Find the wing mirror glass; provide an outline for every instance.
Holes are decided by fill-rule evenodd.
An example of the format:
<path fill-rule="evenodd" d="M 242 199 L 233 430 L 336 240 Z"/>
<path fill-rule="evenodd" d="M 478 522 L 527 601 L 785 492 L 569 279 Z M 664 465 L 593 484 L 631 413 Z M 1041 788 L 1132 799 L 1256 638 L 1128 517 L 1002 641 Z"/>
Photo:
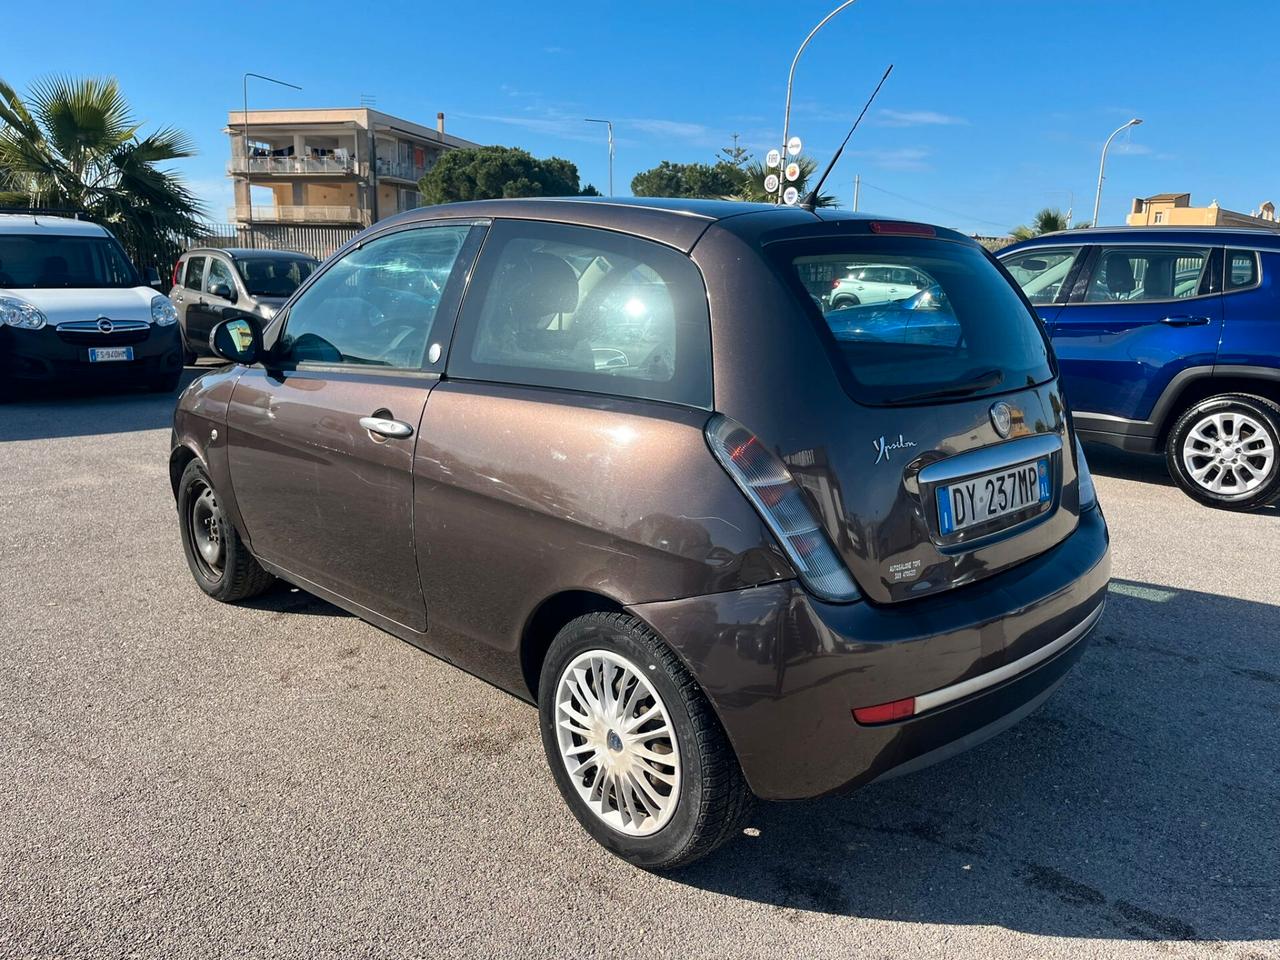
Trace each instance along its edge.
<path fill-rule="evenodd" d="M 210 334 L 210 345 L 213 353 L 220 358 L 236 364 L 249 365 L 256 363 L 263 353 L 263 344 L 261 328 L 254 318 L 243 316 L 225 320 L 215 325 Z"/>

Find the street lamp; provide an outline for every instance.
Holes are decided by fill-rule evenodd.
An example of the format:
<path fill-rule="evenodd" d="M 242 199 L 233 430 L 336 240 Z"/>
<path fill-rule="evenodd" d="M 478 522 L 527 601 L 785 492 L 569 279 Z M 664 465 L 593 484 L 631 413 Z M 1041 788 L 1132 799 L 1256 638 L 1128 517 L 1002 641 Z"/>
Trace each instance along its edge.
<path fill-rule="evenodd" d="M 1113 139 L 1122 132 L 1132 127 L 1143 124 L 1143 119 L 1135 118 L 1130 120 L 1114 131 L 1105 142 L 1102 150 L 1097 188 L 1095 199 L 1095 204 L 1092 221 L 1092 226 L 1096 228 L 1098 224 L 1101 197 L 1107 151 Z"/>
<path fill-rule="evenodd" d="M 252 200 L 248 141 L 247 90 L 247 82 L 250 77 L 264 80 L 300 91 L 302 87 L 267 76 L 251 72 L 245 72 L 242 79 L 243 106 L 242 119 L 242 148 L 244 157 L 247 192 L 247 224 L 252 224 Z"/>
<path fill-rule="evenodd" d="M 781 154 L 784 165 L 787 154 L 787 145 L 789 137 L 789 119 L 790 115 L 793 80 L 797 63 L 801 55 L 816 33 L 841 11 L 853 4 L 857 0 L 845 0 L 818 23 L 805 38 L 796 53 L 791 65 L 788 77 Z M 784 178 L 780 178 L 779 201 L 785 188 L 785 182 Z"/>
<path fill-rule="evenodd" d="M 584 118 L 584 122 L 602 123 L 607 126 L 608 136 L 609 171 L 608 196 L 612 197 L 614 195 L 613 188 L 613 173 L 614 145 L 613 126 L 612 121 L 602 119 Z"/>

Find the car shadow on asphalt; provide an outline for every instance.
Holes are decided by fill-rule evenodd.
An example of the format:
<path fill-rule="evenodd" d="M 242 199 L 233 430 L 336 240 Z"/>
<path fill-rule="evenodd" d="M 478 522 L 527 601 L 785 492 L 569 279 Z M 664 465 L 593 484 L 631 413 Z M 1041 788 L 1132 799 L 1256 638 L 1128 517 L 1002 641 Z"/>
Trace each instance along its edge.
<path fill-rule="evenodd" d="M 352 616 L 347 611 L 317 596 L 283 581 L 278 580 L 273 586 L 264 593 L 252 598 L 236 602 L 238 607 L 290 615 L 307 615 L 331 617 L 347 617 Z"/>
<path fill-rule="evenodd" d="M 1092 472 L 1098 475 L 1119 479 L 1155 484 L 1168 487 L 1176 486 L 1169 474 L 1164 457 L 1157 454 L 1145 454 L 1126 452 L 1107 445 L 1087 444 L 1086 451 L 1089 465 Z M 1280 503 L 1254 509 L 1250 512 L 1266 516 L 1280 516 Z"/>
<path fill-rule="evenodd" d="M 917 923 L 991 925 L 1042 935 L 1114 939 L 1255 941 L 1280 937 L 1280 646 L 1280 606 L 1115 580 L 1106 612 L 1081 663 L 1044 707 L 1009 732 L 952 761 L 840 797 L 802 803 L 759 805 L 746 834 L 720 853 L 673 876 L 679 882 L 780 908 Z"/>
<path fill-rule="evenodd" d="M 66 384 L 44 385 L 28 388 L 21 398 L 0 404 L 0 442 L 112 434 L 171 427 L 178 395 L 194 379 L 219 367 L 202 365 L 185 368 L 177 389 L 170 393 L 145 392 L 132 385 L 100 385 Z"/>

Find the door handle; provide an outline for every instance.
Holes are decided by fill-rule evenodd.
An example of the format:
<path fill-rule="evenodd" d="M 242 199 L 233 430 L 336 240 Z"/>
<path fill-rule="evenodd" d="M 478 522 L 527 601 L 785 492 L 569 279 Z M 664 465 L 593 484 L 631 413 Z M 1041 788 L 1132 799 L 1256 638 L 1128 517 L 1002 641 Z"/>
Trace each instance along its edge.
<path fill-rule="evenodd" d="M 359 425 L 371 433 L 389 439 L 401 439 L 409 437 L 413 434 L 412 426 L 402 421 L 374 416 L 368 416 L 359 418 Z"/>
<path fill-rule="evenodd" d="M 1182 315 L 1178 316 L 1171 316 L 1162 318 L 1160 322 L 1173 327 L 1185 327 L 1190 326 L 1205 325 L 1210 322 L 1210 318 L 1203 316 L 1195 316 Z"/>

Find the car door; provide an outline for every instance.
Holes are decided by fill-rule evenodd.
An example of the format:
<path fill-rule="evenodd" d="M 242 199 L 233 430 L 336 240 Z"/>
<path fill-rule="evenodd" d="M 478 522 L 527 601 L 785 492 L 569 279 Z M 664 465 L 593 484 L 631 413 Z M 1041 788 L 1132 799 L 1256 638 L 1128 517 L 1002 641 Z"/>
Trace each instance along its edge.
<path fill-rule="evenodd" d="M 220 255 L 210 255 L 208 259 L 208 264 L 201 289 L 195 301 L 187 304 L 187 318 L 186 331 L 189 345 L 204 351 L 208 350 L 210 333 L 214 325 L 224 318 L 226 309 L 233 306 L 239 298 L 234 269 L 229 261 Z"/>
<path fill-rule="evenodd" d="M 394 229 L 371 237 L 345 252 L 306 285 L 268 336 L 267 362 L 247 369 L 235 385 L 228 411 L 228 458 L 235 497 L 253 552 L 304 584 L 317 586 L 376 615 L 419 632 L 426 628 L 426 614 L 415 555 L 412 462 L 425 403 L 438 380 L 465 279 L 485 228 L 472 223 L 447 222 Z"/>
<path fill-rule="evenodd" d="M 1061 304 L 1067 301 L 1075 277 L 1083 257 L 1084 247 L 1080 245 L 1036 246 L 1001 258 L 1001 262 L 1021 288 L 1045 326 L 1051 325 L 1059 314 Z"/>
<path fill-rule="evenodd" d="M 1103 244 L 1092 248 L 1085 270 L 1049 327 L 1067 397 L 1078 415 L 1133 421 L 1147 420 L 1162 392 L 1181 370 L 1214 364 L 1222 329 L 1221 252 L 1207 244 Z"/>
<path fill-rule="evenodd" d="M 197 306 L 203 291 L 204 275 L 207 263 L 207 257 L 203 255 L 192 255 L 187 258 L 179 279 L 180 287 L 175 291 L 173 299 L 179 313 L 179 324 L 185 341 L 190 347 L 194 342 L 190 334 L 191 313 L 192 307 Z M 202 346 L 207 349 L 207 340 Z"/>

